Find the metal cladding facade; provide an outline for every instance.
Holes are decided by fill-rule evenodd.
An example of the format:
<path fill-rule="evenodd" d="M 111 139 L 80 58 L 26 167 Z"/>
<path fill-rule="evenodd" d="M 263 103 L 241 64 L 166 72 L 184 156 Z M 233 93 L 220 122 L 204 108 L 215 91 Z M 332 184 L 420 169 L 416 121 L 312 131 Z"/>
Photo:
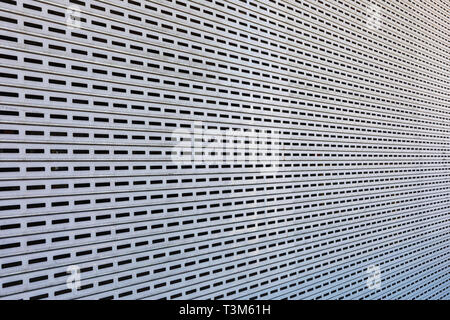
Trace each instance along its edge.
<path fill-rule="evenodd" d="M 449 235 L 450 213 L 450 110 L 449 106 L 450 2 L 443 0 L 151 0 L 36 0 L 0 0 L 0 297 L 4 299 L 416 299 L 449 299 L 450 290 Z"/>

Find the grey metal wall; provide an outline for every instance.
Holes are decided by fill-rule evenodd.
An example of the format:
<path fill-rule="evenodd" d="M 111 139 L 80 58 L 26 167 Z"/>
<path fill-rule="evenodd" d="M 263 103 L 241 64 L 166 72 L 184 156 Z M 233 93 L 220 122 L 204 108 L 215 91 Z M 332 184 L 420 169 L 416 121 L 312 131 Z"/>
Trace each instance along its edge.
<path fill-rule="evenodd" d="M 104 298 L 127 299 L 304 299 L 308 298 L 385 299 L 444 299 L 449 297 L 450 120 L 449 97 L 449 1 L 430 0 L 357 0 L 353 1 L 327 0 L 169 0 L 27 1 L 0 0 L 0 22 L 0 296 L 5 299 L 97 299 Z M 238 159 L 217 159 L 217 151 L 245 156 Z"/>

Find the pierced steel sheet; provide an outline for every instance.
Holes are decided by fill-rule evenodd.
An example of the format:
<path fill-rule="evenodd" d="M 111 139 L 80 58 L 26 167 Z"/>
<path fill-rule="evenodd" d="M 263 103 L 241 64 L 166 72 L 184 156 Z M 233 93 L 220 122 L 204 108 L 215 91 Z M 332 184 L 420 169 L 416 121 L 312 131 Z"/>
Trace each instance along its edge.
<path fill-rule="evenodd" d="M 449 2 L 436 0 L 419 1 L 261 0 L 108 0 L 84 1 L 0 0 L 0 298 L 9 299 L 448 299 L 450 292 L 449 252 L 450 209 Z"/>

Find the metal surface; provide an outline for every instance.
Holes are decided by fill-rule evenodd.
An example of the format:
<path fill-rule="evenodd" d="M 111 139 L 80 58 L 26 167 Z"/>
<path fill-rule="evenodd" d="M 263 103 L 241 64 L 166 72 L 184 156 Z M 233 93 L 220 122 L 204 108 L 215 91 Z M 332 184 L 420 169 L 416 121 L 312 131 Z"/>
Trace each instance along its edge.
<path fill-rule="evenodd" d="M 333 299 L 448 299 L 450 291 L 449 244 L 450 206 L 449 7 L 448 1 L 232 0 L 24 1 L 0 0 L 0 297 L 4 299 Z M 73 268 L 79 271 L 79 287 L 73 289 Z"/>

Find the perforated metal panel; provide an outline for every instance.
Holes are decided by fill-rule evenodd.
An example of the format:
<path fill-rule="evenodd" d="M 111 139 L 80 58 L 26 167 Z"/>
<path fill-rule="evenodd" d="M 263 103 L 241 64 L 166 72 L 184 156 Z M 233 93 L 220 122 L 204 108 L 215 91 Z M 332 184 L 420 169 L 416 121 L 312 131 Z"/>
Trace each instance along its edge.
<path fill-rule="evenodd" d="M 444 0 L 347 0 L 169 0 L 27 1 L 0 0 L 0 122 L 0 296 L 5 299 L 224 299 L 448 299 L 450 291 L 449 236 L 450 215 L 449 2 Z"/>

